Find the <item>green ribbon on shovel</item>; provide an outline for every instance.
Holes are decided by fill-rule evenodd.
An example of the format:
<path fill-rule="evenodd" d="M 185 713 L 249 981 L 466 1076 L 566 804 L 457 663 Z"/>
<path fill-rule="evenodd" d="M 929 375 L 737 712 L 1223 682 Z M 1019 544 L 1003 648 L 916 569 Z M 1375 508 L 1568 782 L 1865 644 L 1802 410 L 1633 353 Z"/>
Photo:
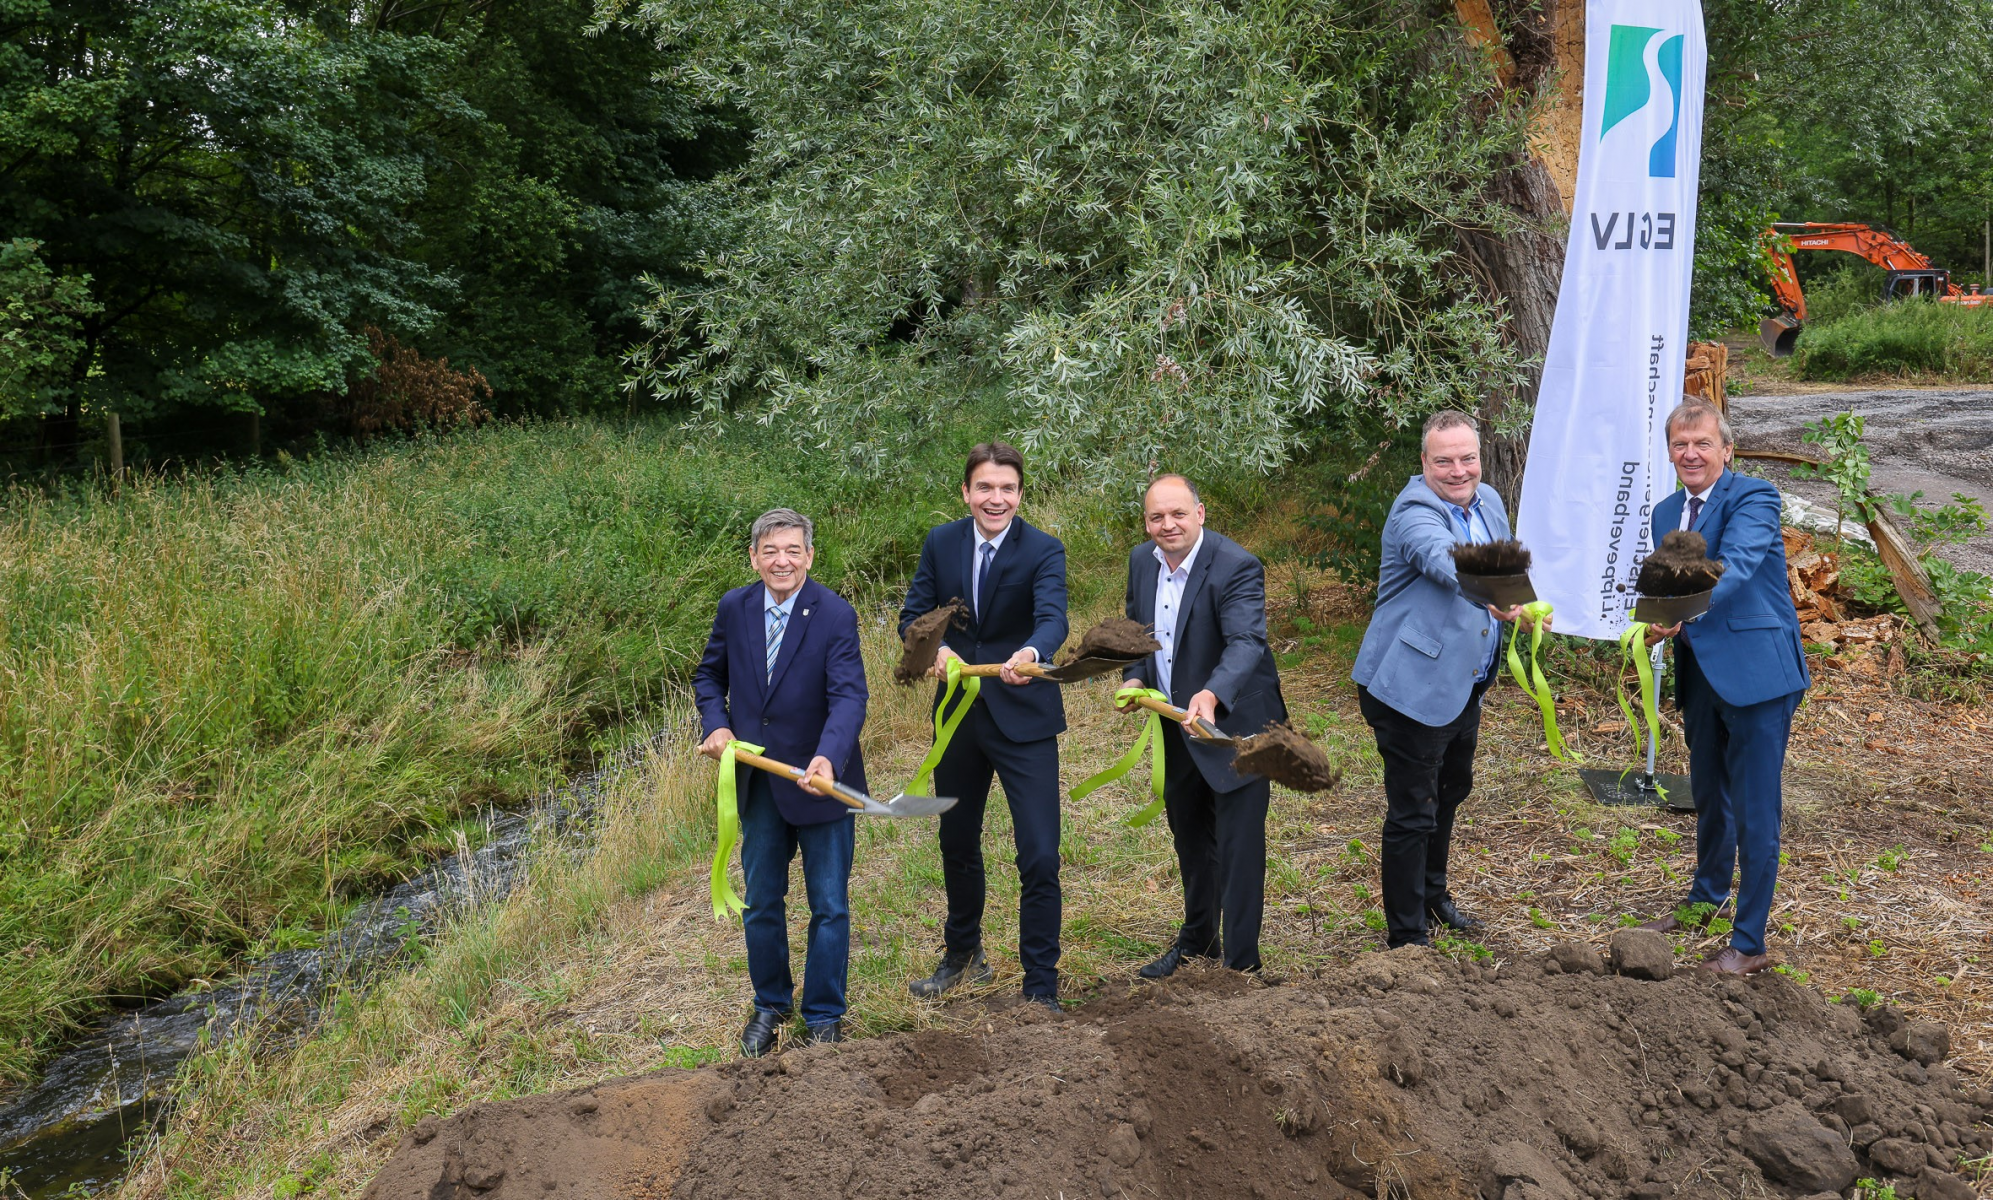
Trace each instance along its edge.
<path fill-rule="evenodd" d="M 760 755 L 765 747 L 731 739 L 726 745 L 722 756 L 716 785 L 717 843 L 711 869 L 710 894 L 714 917 L 720 923 L 727 923 L 733 915 L 745 911 L 747 905 L 734 890 L 727 872 L 727 864 L 739 839 L 740 830 L 737 791 L 737 750 Z"/>
<path fill-rule="evenodd" d="M 1164 809 L 1164 756 L 1160 714 L 1150 710 L 1136 741 L 1126 753 L 1107 769 L 1081 782 L 1070 793 L 1071 799 L 1080 800 L 1106 784 L 1122 779 L 1138 764 L 1145 750 L 1149 752 L 1151 774 L 1150 789 L 1153 799 L 1149 804 L 1126 819 L 1127 826 L 1138 827 L 1152 822 Z M 1116 704 L 1126 704 L 1140 697 L 1169 703 L 1169 697 L 1159 690 L 1125 686 L 1115 693 Z"/>
<path fill-rule="evenodd" d="M 1646 734 L 1657 748 L 1660 725 L 1653 681 L 1653 669 L 1648 656 L 1645 638 L 1650 623 L 1635 621 L 1619 636 L 1624 659 L 1631 661 L 1636 670 L 1641 696 L 1641 708 L 1646 720 Z M 1625 698 L 1622 686 L 1615 690 L 1618 702 L 1635 736 L 1635 759 L 1641 759 L 1645 753 L 1640 718 Z"/>
<path fill-rule="evenodd" d="M 1544 629 L 1544 621 L 1553 611 L 1550 602 L 1538 600 L 1524 605 L 1522 611 L 1532 623 L 1529 670 L 1526 674 L 1516 646 L 1517 639 L 1513 636 L 1508 639 L 1507 660 L 1511 673 L 1522 690 L 1536 702 L 1542 714 L 1548 748 L 1553 756 L 1561 760 L 1574 761 L 1574 756 L 1567 751 L 1556 719 L 1554 697 L 1540 666 L 1540 650 Z"/>
<path fill-rule="evenodd" d="M 932 791 L 932 776 L 955 732 L 978 695 L 982 679 L 976 676 L 962 677 L 962 660 L 951 656 L 947 661 L 945 669 L 946 682 L 942 697 L 934 712 L 935 739 L 930 750 L 919 766 L 916 776 L 907 791 L 914 794 L 926 794 Z M 952 714 L 947 710 L 959 690 L 962 698 Z"/>

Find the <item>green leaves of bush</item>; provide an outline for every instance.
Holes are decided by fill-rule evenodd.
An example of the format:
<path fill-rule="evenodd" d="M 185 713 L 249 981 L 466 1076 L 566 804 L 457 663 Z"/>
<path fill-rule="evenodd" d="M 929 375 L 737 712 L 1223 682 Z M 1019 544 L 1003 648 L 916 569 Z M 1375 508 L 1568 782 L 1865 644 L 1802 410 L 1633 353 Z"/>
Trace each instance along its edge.
<path fill-rule="evenodd" d="M 724 249 L 705 258 L 701 285 L 659 288 L 647 321 L 656 336 L 630 358 L 639 386 L 714 418 L 731 413 L 784 423 L 863 470 L 883 467 L 970 379 L 1007 381 L 1016 436 L 1047 466 L 1088 465 L 1104 483 L 1153 469 L 1265 471 L 1285 461 L 1325 413 L 1371 409 L 1398 420 L 1516 382 L 1521 368 L 1500 337 L 1499 322 L 1451 255 L 1459 227 L 1501 228 L 1503 214 L 1475 199 L 1495 162 L 1521 135 L 1515 115 L 1472 105 L 1482 83 L 1455 30 L 1406 3 L 1229 5 L 1200 0 L 1160 10 L 1112 0 L 1035 7 L 976 0 L 833 3 L 822 0 L 631 0 L 610 10 L 684 50 L 682 74 L 710 103 L 739 106 L 758 129 L 750 162 L 720 183 L 716 210 L 732 213 Z"/>

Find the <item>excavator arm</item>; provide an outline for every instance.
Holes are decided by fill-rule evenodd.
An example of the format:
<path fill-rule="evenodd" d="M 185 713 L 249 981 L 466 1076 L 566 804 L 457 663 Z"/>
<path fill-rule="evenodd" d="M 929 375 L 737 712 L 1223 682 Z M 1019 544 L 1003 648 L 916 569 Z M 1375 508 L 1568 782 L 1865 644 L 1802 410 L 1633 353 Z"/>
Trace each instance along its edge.
<path fill-rule="evenodd" d="M 1930 278 L 1915 290 L 1933 292 L 1942 300 L 1963 300 L 1961 290 L 1950 282 L 1947 274 L 1934 269 L 1929 259 L 1893 233 L 1858 223 L 1791 223 L 1776 223 L 1763 234 L 1762 244 L 1774 297 L 1782 311 L 1761 321 L 1761 335 L 1766 348 L 1775 357 L 1790 356 L 1806 316 L 1805 298 L 1797 278 L 1791 255 L 1794 250 L 1829 250 L 1852 253 L 1891 273 L 1892 281 L 1901 273 L 1929 274 Z"/>

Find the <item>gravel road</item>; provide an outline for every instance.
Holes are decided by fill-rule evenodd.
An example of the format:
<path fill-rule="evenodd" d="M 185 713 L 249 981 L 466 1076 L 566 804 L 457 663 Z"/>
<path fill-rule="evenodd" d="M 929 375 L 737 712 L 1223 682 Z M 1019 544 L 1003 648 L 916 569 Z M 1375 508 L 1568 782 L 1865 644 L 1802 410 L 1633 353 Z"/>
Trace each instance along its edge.
<path fill-rule="evenodd" d="M 1799 438 L 1806 424 L 1846 410 L 1865 417 L 1874 488 L 1889 493 L 1923 492 L 1925 506 L 1947 503 L 1955 492 L 1974 496 L 1993 513 L 1993 388 L 1968 389 L 1864 390 L 1778 395 L 1731 395 L 1729 405 L 1738 440 L 1745 447 L 1798 451 L 1808 449 Z M 1788 468 L 1769 463 L 1753 463 L 1753 467 L 1788 490 L 1832 508 L 1835 490 L 1823 482 L 1790 480 Z M 1943 548 L 1941 553 L 1959 566 L 1993 575 L 1993 536 L 1984 536 L 1964 545 Z"/>

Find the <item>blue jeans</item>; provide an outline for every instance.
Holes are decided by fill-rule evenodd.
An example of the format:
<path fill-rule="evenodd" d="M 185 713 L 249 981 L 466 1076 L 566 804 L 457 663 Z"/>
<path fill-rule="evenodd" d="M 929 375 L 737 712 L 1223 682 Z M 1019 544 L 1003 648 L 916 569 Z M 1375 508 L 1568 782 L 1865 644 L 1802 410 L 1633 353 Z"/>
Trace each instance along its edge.
<path fill-rule="evenodd" d="M 1764 954 L 1768 919 L 1778 870 L 1782 819 L 1782 771 L 1792 719 L 1803 691 L 1740 708 L 1724 702 L 1709 684 L 1692 655 L 1677 643 L 1678 696 L 1689 746 L 1692 794 L 1697 808 L 1697 873 L 1687 901 L 1721 906 L 1730 894 L 1733 871 L 1739 876 L 1731 945 L 1744 954 Z"/>
<path fill-rule="evenodd" d="M 794 1002 L 785 901 L 788 890 L 790 865 L 800 848 L 810 916 L 800 1013 L 808 1026 L 839 1020 L 845 1015 L 850 916 L 848 886 L 855 844 L 853 819 L 848 816 L 817 824 L 792 826 L 778 812 L 767 773 L 753 771 L 740 808 L 742 833 L 741 852 L 747 908 L 742 920 L 756 1010 L 787 1015 Z"/>

